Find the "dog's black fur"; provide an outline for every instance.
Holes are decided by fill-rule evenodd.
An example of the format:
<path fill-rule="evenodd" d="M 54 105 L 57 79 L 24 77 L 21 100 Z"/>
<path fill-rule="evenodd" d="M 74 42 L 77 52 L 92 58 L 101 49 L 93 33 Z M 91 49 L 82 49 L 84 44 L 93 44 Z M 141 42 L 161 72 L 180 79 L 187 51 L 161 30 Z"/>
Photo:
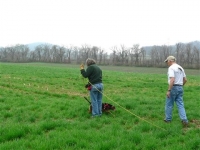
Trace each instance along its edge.
<path fill-rule="evenodd" d="M 105 112 L 109 112 L 111 110 L 115 110 L 115 106 L 112 105 L 108 103 L 102 103 L 102 111 Z M 93 112 L 92 111 L 92 106 L 90 101 L 85 97 L 84 97 L 89 103 L 90 104 L 89 109 L 89 113 Z"/>

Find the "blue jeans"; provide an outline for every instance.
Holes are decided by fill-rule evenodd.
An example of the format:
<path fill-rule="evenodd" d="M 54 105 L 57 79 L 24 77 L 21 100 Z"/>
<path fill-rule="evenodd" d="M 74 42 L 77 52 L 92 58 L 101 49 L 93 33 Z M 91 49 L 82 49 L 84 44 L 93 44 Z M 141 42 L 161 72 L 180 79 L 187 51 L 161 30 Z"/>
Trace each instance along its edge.
<path fill-rule="evenodd" d="M 102 98 L 103 94 L 102 96 L 103 88 L 103 84 L 101 83 L 96 84 L 92 85 L 92 87 L 90 91 L 91 102 L 92 106 L 92 116 L 101 116 L 102 114 Z"/>
<path fill-rule="evenodd" d="M 168 97 L 166 98 L 165 113 L 165 120 L 170 121 L 172 120 L 172 112 L 174 104 L 174 102 L 176 103 L 178 110 L 180 119 L 184 122 L 188 122 L 184 106 L 183 99 L 183 87 L 181 86 L 173 86 L 170 93 L 170 97 L 168 99 Z"/>

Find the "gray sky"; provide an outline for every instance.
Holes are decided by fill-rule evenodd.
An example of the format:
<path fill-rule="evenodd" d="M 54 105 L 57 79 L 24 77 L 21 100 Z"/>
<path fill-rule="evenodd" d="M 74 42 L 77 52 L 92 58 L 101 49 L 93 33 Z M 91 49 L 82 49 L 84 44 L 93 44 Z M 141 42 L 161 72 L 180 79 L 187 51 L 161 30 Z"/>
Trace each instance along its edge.
<path fill-rule="evenodd" d="M 200 40 L 200 0 L 0 0 L 0 46 L 7 46 L 17 44 L 26 44 L 36 42 L 43 42 L 67 46 L 71 45 L 78 46 L 87 44 L 91 46 L 97 46 L 107 50 L 114 46 L 124 45 L 128 47 L 138 43 L 141 46 L 170 44 L 169 45 L 179 42 L 188 42 L 196 40 Z"/>

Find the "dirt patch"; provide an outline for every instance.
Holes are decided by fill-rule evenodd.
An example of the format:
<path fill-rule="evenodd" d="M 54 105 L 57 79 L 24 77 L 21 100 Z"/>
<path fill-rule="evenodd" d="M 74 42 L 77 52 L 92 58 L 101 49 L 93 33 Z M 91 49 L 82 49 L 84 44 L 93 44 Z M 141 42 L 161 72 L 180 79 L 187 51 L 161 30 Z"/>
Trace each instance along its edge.
<path fill-rule="evenodd" d="M 190 121 L 190 123 L 195 125 L 197 127 L 195 128 L 200 128 L 200 120 L 198 120 L 194 119 Z"/>

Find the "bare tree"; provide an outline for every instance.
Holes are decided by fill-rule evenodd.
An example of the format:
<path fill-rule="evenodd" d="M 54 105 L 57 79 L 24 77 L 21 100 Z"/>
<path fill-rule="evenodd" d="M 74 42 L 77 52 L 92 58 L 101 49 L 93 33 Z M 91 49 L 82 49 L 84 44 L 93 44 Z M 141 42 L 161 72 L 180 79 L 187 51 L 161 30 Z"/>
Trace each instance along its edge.
<path fill-rule="evenodd" d="M 184 57 L 183 55 L 184 53 L 183 54 L 185 47 L 186 46 L 182 43 L 176 43 L 176 47 L 175 54 L 176 52 L 177 63 L 181 63 Z"/>
<path fill-rule="evenodd" d="M 100 48 L 99 51 L 99 64 L 103 63 L 102 62 L 104 51 L 104 50 Z M 104 65 L 105 63 L 105 56 L 104 58 Z"/>
<path fill-rule="evenodd" d="M 94 45 L 91 49 L 91 57 L 96 60 L 97 60 L 97 56 L 98 54 L 99 48 L 95 46 Z"/>
<path fill-rule="evenodd" d="M 91 47 L 89 45 L 85 44 L 86 45 L 82 45 L 82 47 L 80 49 L 81 57 L 81 59 L 84 63 L 86 60 L 86 59 L 90 57 Z"/>
<path fill-rule="evenodd" d="M 153 46 L 150 53 L 151 57 L 151 62 L 154 67 L 158 67 L 160 62 L 159 53 L 159 48 L 160 50 L 159 46 Z"/>
<path fill-rule="evenodd" d="M 127 51 L 129 52 L 130 62 L 130 66 L 133 66 L 134 64 L 134 50 L 135 49 L 131 48 Z"/>
<path fill-rule="evenodd" d="M 8 58 L 8 61 L 13 62 L 17 61 L 16 60 L 15 53 L 16 55 L 16 50 L 14 46 L 10 47 L 7 48 L 8 54 L 9 54 L 7 58 Z"/>
<path fill-rule="evenodd" d="M 42 61 L 42 52 L 43 50 L 42 45 L 38 45 L 37 47 L 36 45 L 35 51 L 36 57 L 36 61 L 40 61 L 38 62 Z"/>
<path fill-rule="evenodd" d="M 57 53 L 58 57 L 58 62 L 62 63 L 64 59 L 65 51 L 65 47 L 63 46 L 59 47 L 58 48 L 58 55 Z"/>
<path fill-rule="evenodd" d="M 51 57 L 52 59 L 51 54 L 51 46 L 47 44 L 46 44 L 44 45 L 43 46 L 43 52 L 44 50 L 43 55 L 43 61 L 46 62 L 51 62 Z"/>
<path fill-rule="evenodd" d="M 198 49 L 195 45 L 194 47 L 194 64 L 198 70 L 199 68 L 200 70 L 200 49 Z"/>
<path fill-rule="evenodd" d="M 2 61 L 17 62 L 24 62 L 28 60 L 28 58 L 29 48 L 27 46 L 18 44 L 16 45 L 3 48 L 1 48 L 1 59 Z"/>
<path fill-rule="evenodd" d="M 161 48 L 162 53 L 160 61 L 161 60 L 165 60 L 165 58 L 167 58 L 170 54 L 171 56 L 172 51 L 171 53 L 172 48 L 171 47 L 166 45 L 162 45 Z"/>
<path fill-rule="evenodd" d="M 8 61 L 9 53 L 9 52 L 8 48 L 4 47 L 6 48 L 1 48 L 1 60 L 4 61 Z"/>
<path fill-rule="evenodd" d="M 118 59 L 117 52 L 117 47 L 115 46 L 111 48 L 112 52 L 111 57 L 113 66 L 114 65 L 118 64 L 117 63 L 117 57 Z"/>
<path fill-rule="evenodd" d="M 104 54 L 102 49 L 103 60 L 103 64 L 106 65 L 110 64 L 109 63 L 108 58 L 108 53 L 107 52 L 105 53 Z M 101 54 L 100 53 L 100 55 L 101 55 Z"/>
<path fill-rule="evenodd" d="M 135 65 L 139 65 L 139 58 L 141 53 L 141 49 L 139 48 L 139 44 L 135 44 L 135 46 L 134 44 L 132 48 L 131 48 L 134 55 L 133 55 L 135 58 Z"/>
<path fill-rule="evenodd" d="M 118 65 L 132 65 L 143 66 L 147 65 L 148 66 L 161 67 L 164 65 L 163 61 L 166 57 L 170 55 L 174 55 L 177 59 L 177 63 L 179 63 L 184 67 L 191 68 L 195 68 L 200 69 L 200 50 L 197 42 L 193 46 L 193 43 L 189 43 L 185 44 L 181 43 L 176 43 L 175 50 L 170 46 L 165 45 L 159 46 L 148 47 L 139 48 L 139 44 L 135 44 L 130 48 L 126 48 L 125 45 L 121 45 L 119 48 L 115 46 L 111 48 L 112 52 L 110 55 L 100 48 L 96 46 L 92 47 L 86 44 L 79 47 L 74 46 L 68 47 L 61 46 L 55 45 L 52 46 L 47 44 L 39 45 L 34 49 L 36 50 L 31 51 L 28 46 L 22 44 L 18 44 L 13 46 L 3 47 L 0 48 L 0 61 L 17 62 L 37 61 L 44 62 L 57 62 L 61 63 L 65 62 L 70 63 L 73 61 L 77 63 L 85 62 L 88 57 L 94 58 L 100 64 L 109 65 L 107 64 Z"/>
<path fill-rule="evenodd" d="M 186 62 L 188 66 L 188 68 L 191 64 L 192 50 L 192 46 L 189 42 L 186 46 L 185 52 L 187 53 L 185 53 L 186 57 Z"/>
<path fill-rule="evenodd" d="M 0 61 L 2 61 L 3 56 L 3 52 L 4 48 L 0 48 Z"/>
<path fill-rule="evenodd" d="M 80 59 L 80 52 L 78 47 L 76 45 L 74 48 L 73 46 L 72 56 L 76 61 L 77 64 L 80 64 L 81 60 Z"/>
<path fill-rule="evenodd" d="M 141 55 L 142 61 L 141 59 L 141 64 L 144 65 L 145 63 L 146 52 L 144 48 L 142 46 L 141 51 Z"/>
<path fill-rule="evenodd" d="M 66 50 L 67 58 L 67 63 L 71 63 L 71 54 L 74 49 L 73 45 L 72 47 L 71 45 L 69 49 L 67 46 Z"/>
<path fill-rule="evenodd" d="M 36 62 L 36 52 L 35 51 L 31 51 L 30 54 L 30 61 L 34 62 L 35 60 Z"/>
<path fill-rule="evenodd" d="M 123 45 L 120 45 L 122 46 L 118 49 L 116 46 L 115 48 L 117 56 L 118 57 L 115 57 L 117 61 L 117 65 L 125 65 L 126 64 L 127 66 L 128 60 L 127 62 L 128 58 L 128 52 L 127 48 Z"/>

